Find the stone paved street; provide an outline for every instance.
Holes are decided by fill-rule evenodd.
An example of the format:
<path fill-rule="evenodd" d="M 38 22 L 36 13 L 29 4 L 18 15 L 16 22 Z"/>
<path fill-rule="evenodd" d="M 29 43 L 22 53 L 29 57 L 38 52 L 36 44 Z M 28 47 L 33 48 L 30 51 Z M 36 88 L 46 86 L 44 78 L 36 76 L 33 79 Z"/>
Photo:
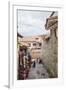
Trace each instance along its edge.
<path fill-rule="evenodd" d="M 43 66 L 44 65 L 37 63 L 39 62 L 36 62 L 36 66 L 35 67 L 31 67 L 30 71 L 29 72 L 28 79 L 40 79 L 45 78 L 49 78 L 49 75 L 46 70 Z"/>

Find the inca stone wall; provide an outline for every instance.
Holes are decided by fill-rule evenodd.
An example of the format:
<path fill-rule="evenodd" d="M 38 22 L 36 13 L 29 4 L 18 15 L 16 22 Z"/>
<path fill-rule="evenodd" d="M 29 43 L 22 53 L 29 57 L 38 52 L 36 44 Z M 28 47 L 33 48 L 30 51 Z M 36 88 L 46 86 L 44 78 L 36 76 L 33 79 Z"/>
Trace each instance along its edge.
<path fill-rule="evenodd" d="M 43 61 L 44 65 L 49 73 L 50 75 L 50 77 L 57 77 L 58 69 L 58 64 L 57 66 L 58 62 L 58 41 L 54 34 L 54 31 L 52 31 L 52 34 L 49 40 L 48 41 L 44 40 L 43 45 Z"/>
<path fill-rule="evenodd" d="M 44 39 L 44 41 L 43 41 L 43 48 L 42 48 L 42 51 L 43 51 L 43 56 L 42 57 L 43 57 L 43 62 L 45 67 L 46 67 L 47 71 L 49 72 L 51 78 L 55 78 L 58 77 L 58 38 L 57 38 L 57 33 L 56 32 L 57 32 L 57 26 L 58 26 L 58 19 L 56 18 L 55 19 L 57 19 L 57 21 L 54 24 L 52 23 L 52 25 L 50 29 L 50 36 L 48 40 L 47 39 Z M 46 25 L 46 26 L 49 26 L 49 25 Z M 54 19 L 52 19 L 54 21 Z M 48 24 L 48 22 L 46 24 Z M 50 17 L 51 18 L 51 17 Z M 49 21 L 50 22 L 50 21 Z M 48 27 L 47 28 L 48 28 Z"/>

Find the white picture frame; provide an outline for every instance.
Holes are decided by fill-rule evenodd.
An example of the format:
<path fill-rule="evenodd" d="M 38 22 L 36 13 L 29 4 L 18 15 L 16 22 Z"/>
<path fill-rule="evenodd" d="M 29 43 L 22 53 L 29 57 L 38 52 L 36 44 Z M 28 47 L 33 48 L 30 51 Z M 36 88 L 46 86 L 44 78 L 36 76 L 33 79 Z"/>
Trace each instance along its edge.
<path fill-rule="evenodd" d="M 9 79 L 8 77 L 9 81 L 9 85 L 10 89 L 12 87 L 32 87 L 36 86 L 40 87 L 38 86 L 43 86 L 45 85 L 50 86 L 54 85 L 54 86 L 63 84 L 63 67 L 64 63 L 63 58 L 63 46 L 62 44 L 63 40 L 62 36 L 63 38 L 63 30 L 62 32 L 63 26 L 62 20 L 63 12 L 63 8 L 62 6 L 54 5 L 46 5 L 42 6 L 41 4 L 41 6 L 37 4 L 38 5 L 24 5 L 20 2 L 21 3 L 17 2 L 9 2 L 9 33 L 10 31 L 9 36 L 9 40 L 10 38 L 9 45 Z M 45 79 L 41 80 L 43 79 L 37 80 L 20 80 L 22 81 L 17 80 L 17 64 L 16 57 L 16 53 L 17 41 L 16 43 L 17 39 L 17 21 L 16 17 L 17 19 L 16 12 L 17 14 L 16 10 L 18 9 L 22 9 L 33 10 L 40 10 L 49 11 L 47 10 L 52 11 L 52 10 L 54 11 L 58 11 L 58 31 L 61 31 L 59 32 L 58 33 L 58 78 L 52 79 Z"/>

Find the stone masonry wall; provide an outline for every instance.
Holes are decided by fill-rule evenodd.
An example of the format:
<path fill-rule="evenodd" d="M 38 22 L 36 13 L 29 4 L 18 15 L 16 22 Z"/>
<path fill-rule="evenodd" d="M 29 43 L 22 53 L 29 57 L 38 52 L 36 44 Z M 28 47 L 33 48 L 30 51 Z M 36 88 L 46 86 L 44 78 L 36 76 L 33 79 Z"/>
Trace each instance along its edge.
<path fill-rule="evenodd" d="M 56 37 L 55 38 L 55 33 L 53 29 L 52 31 L 49 32 L 51 32 L 50 39 L 48 40 L 44 40 L 43 43 L 43 49 L 42 47 L 43 52 L 43 56 L 41 57 L 43 57 L 43 61 L 44 65 L 49 73 L 50 77 L 53 78 L 58 77 L 58 41 Z"/>

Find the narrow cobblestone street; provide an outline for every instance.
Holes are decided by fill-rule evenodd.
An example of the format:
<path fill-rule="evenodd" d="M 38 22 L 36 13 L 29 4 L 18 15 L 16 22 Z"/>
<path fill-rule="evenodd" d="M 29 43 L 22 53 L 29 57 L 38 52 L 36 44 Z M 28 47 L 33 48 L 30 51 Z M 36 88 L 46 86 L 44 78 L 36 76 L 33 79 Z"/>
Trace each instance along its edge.
<path fill-rule="evenodd" d="M 57 11 L 47 12 L 43 12 L 42 10 L 41 14 L 38 10 L 37 12 L 33 11 L 25 11 L 25 12 L 21 10 L 18 10 L 18 20 L 16 21 L 19 21 L 17 27 L 18 25 L 17 40 L 17 47 L 18 53 L 17 51 L 18 59 L 18 80 L 35 79 L 53 78 L 58 78 L 58 32 L 57 34 L 58 30 L 58 15 Z M 24 18 L 24 22 L 22 19 L 22 18 Z M 27 24 L 26 22 L 27 19 Z M 28 14 L 29 12 L 29 16 Z M 27 25 L 27 29 L 26 27 Z M 24 17 L 23 16 L 24 14 Z"/>
<path fill-rule="evenodd" d="M 34 67 L 31 66 L 31 68 L 28 75 L 28 79 L 40 79 L 45 78 L 49 78 L 49 75 L 45 68 L 44 69 L 43 64 L 38 64 L 40 63 L 36 62 L 36 66 Z"/>

